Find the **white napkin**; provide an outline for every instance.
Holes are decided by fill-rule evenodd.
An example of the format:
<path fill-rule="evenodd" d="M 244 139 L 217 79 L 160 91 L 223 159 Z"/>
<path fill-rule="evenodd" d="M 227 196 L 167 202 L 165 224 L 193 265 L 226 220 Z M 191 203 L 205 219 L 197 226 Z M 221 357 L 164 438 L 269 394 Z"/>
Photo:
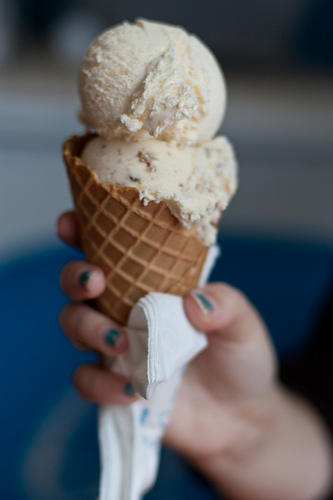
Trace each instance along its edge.
<path fill-rule="evenodd" d="M 130 346 L 129 352 L 116 358 L 115 362 L 108 361 L 111 370 L 130 377 L 135 391 L 143 397 L 129 406 L 105 405 L 100 407 L 99 416 L 99 440 L 101 464 L 100 491 L 99 500 L 139 500 L 154 484 L 157 474 L 162 436 L 168 421 L 174 399 L 177 393 L 186 364 L 207 346 L 206 336 L 195 329 L 188 321 L 183 309 L 183 299 L 177 296 L 158 293 L 150 293 L 138 301 L 132 310 L 128 321 L 127 330 Z M 218 247 L 214 246 L 209 251 L 199 285 L 204 284 L 220 252 Z"/>

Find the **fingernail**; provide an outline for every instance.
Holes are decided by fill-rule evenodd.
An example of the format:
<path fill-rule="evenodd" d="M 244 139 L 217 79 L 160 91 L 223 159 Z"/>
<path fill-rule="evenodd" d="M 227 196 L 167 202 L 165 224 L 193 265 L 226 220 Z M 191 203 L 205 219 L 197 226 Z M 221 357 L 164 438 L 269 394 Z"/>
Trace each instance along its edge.
<path fill-rule="evenodd" d="M 133 396 L 135 391 L 134 390 L 133 386 L 131 382 L 129 382 L 125 384 L 124 389 L 124 393 L 128 396 L 130 397 Z"/>
<path fill-rule="evenodd" d="M 202 293 L 198 291 L 193 291 L 192 290 L 191 295 L 198 305 L 204 314 L 207 315 L 213 312 L 214 311 L 214 307 L 211 301 L 207 296 Z"/>
<path fill-rule="evenodd" d="M 89 289 L 89 285 L 91 278 L 95 272 L 90 270 L 86 270 L 82 272 L 79 277 L 79 283 L 82 288 Z"/>
<path fill-rule="evenodd" d="M 119 342 L 122 336 L 122 334 L 119 330 L 115 329 L 112 328 L 107 331 L 105 335 L 105 340 L 107 344 L 113 347 L 115 347 Z"/>

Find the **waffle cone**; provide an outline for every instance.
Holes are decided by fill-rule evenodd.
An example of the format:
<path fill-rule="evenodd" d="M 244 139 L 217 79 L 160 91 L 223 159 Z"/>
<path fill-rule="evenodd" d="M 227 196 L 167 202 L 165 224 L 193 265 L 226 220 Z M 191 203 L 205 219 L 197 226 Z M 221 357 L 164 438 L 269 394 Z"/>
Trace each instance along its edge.
<path fill-rule="evenodd" d="M 96 308 L 122 324 L 126 324 L 131 308 L 143 296 L 152 291 L 168 293 L 182 296 L 197 286 L 208 249 L 195 233 L 186 229 L 172 214 L 164 202 L 150 202 L 145 206 L 139 198 L 139 192 L 134 188 L 117 186 L 110 183 L 100 183 L 97 176 L 92 169 L 81 161 L 80 156 L 85 145 L 92 136 L 88 134 L 82 137 L 75 136 L 65 142 L 63 152 L 77 216 L 80 226 L 83 250 L 89 262 L 101 268 L 106 275 L 106 288 L 103 294 L 96 299 Z"/>

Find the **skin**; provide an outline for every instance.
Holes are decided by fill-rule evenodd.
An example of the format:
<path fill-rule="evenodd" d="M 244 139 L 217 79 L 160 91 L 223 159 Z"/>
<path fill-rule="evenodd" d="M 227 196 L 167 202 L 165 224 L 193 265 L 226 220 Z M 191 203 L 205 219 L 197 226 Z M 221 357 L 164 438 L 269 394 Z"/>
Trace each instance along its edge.
<path fill-rule="evenodd" d="M 208 348 L 193 360 L 188 366 L 172 412 L 170 423 L 165 434 L 165 443 L 184 455 L 190 462 L 230 499 L 241 500 L 322 500 L 331 488 L 332 466 L 332 451 L 327 431 L 315 409 L 296 395 L 290 393 L 279 383 L 277 360 L 265 325 L 257 311 L 242 293 L 226 284 L 214 283 L 199 291 L 210 301 L 213 310 L 203 310 L 193 294 L 184 297 L 184 308 L 190 322 L 198 329 L 206 333 L 209 341 Z M 74 261 L 66 265 L 60 276 L 61 287 L 72 301 L 60 312 L 60 324 L 64 332 L 76 347 L 88 349 L 110 356 L 116 356 L 126 351 L 128 344 L 125 333 L 115 322 L 93 309 L 84 302 L 97 296 L 104 290 L 105 280 L 101 270 L 83 261 Z M 125 388 L 128 380 L 113 374 L 98 364 L 86 364 L 78 368 L 73 375 L 73 384 L 83 397 L 95 403 L 130 404 L 138 396 L 126 394 Z M 58 219 L 58 234 L 67 243 L 80 247 L 79 230 L 74 214 L 70 211 Z M 116 346 L 110 346 L 105 340 L 106 332 L 111 328 L 119 330 L 120 334 Z M 80 284 L 80 275 L 87 270 L 91 271 L 85 287 Z"/>

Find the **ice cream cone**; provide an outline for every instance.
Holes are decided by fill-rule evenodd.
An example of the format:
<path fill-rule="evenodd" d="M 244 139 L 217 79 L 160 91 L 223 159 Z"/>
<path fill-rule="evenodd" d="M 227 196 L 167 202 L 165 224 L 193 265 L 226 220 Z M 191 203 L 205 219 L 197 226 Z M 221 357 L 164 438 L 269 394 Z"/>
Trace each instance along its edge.
<path fill-rule="evenodd" d="M 106 278 L 106 290 L 96 301 L 97 308 L 121 324 L 126 324 L 131 308 L 140 298 L 151 291 L 169 293 L 182 296 L 197 286 L 208 249 L 194 231 L 186 229 L 170 211 L 164 202 L 149 202 L 146 206 L 139 198 L 139 193 L 135 188 L 123 187 L 108 183 L 100 183 L 97 176 L 92 169 L 81 161 L 80 156 L 85 145 L 91 137 L 91 133 L 81 137 L 75 136 L 65 142 L 63 151 L 76 211 L 80 226 L 83 249 L 89 262 L 98 266 L 104 271 Z"/>

